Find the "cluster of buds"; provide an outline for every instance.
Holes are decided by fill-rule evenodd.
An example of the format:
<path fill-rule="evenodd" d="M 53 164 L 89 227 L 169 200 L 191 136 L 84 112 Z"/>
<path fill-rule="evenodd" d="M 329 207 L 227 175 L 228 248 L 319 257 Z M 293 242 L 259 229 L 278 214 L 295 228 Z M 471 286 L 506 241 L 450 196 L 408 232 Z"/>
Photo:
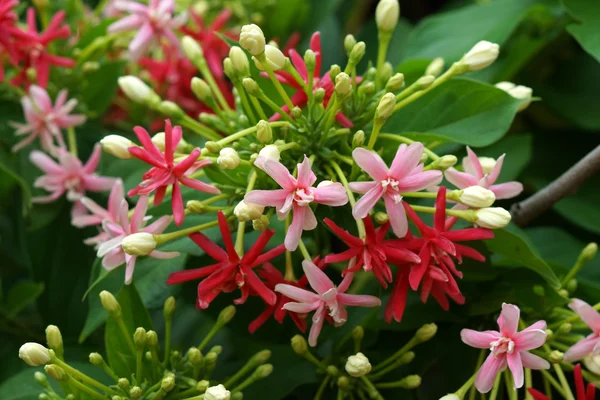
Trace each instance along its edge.
<path fill-rule="evenodd" d="M 184 353 L 171 348 L 171 333 L 176 306 L 174 297 L 167 298 L 162 312 L 165 320 L 165 338 L 162 351 L 158 335 L 155 331 L 139 327 L 132 332 L 127 328 L 133 324 L 124 319 L 121 304 L 111 293 L 104 291 L 99 294 L 102 303 L 121 338 L 107 338 L 107 347 L 114 346 L 121 341 L 129 347 L 122 349 L 107 349 L 108 361 L 98 352 L 89 354 L 89 362 L 104 372 L 112 384 L 106 385 L 70 365 L 64 358 L 64 348 L 60 331 L 56 326 L 50 325 L 46 330 L 47 347 L 37 343 L 26 343 L 19 349 L 19 357 L 30 366 L 44 367 L 45 373 L 37 372 L 33 375 L 44 391 L 39 398 L 52 400 L 65 399 L 74 399 L 80 394 L 90 398 L 121 400 L 155 399 L 160 400 L 171 398 L 186 400 L 242 400 L 243 390 L 253 383 L 270 375 L 273 367 L 267 363 L 272 352 L 266 350 L 260 351 L 233 375 L 223 380 L 216 380 L 212 377 L 223 349 L 218 345 L 208 348 L 213 336 L 235 316 L 235 309 L 232 305 L 221 312 L 212 328 L 197 346 L 191 347 Z M 123 360 L 134 360 L 130 374 L 117 373 L 123 369 Z M 59 382 L 63 393 L 59 393 L 48 381 L 47 376 Z M 110 354 L 118 354 L 119 359 L 112 359 Z"/>

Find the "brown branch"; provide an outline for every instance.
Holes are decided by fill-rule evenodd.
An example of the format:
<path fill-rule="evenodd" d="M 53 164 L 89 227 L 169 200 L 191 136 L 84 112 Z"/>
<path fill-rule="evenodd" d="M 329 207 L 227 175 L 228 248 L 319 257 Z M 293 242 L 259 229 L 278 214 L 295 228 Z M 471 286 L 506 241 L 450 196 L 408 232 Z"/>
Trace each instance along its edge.
<path fill-rule="evenodd" d="M 544 212 L 551 208 L 556 203 L 565 197 L 576 192 L 579 187 L 587 180 L 600 170 L 600 145 L 599 145 L 573 166 L 559 177 L 543 189 L 521 202 L 514 204 L 511 209 L 512 221 L 522 227 L 527 225 L 534 219 Z"/>

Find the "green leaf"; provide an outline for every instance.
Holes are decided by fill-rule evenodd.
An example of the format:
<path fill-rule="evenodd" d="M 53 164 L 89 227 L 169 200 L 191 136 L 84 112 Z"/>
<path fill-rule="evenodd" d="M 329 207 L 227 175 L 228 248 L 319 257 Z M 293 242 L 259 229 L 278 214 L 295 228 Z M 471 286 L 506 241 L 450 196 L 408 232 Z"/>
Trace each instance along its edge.
<path fill-rule="evenodd" d="M 598 28 L 600 25 L 600 3 L 596 1 L 582 0 L 563 0 L 562 3 L 567 10 L 579 23 L 575 23 L 567 26 L 567 30 L 580 44 L 583 48 L 600 63 L 600 31 Z"/>
<path fill-rule="evenodd" d="M 533 0 L 504 0 L 472 5 L 456 10 L 429 17 L 422 21 L 413 31 L 402 54 L 402 59 L 443 57 L 449 63 L 459 60 L 471 47 L 481 40 L 487 40 L 502 45 L 519 23 L 521 19 L 534 2 Z"/>
<path fill-rule="evenodd" d="M 103 114 L 110 105 L 116 93 L 118 86 L 118 78 L 124 74 L 125 67 L 125 63 L 121 61 L 103 63 L 98 70 L 85 74 L 85 80 L 82 84 L 82 98 L 89 110 L 93 111 L 95 116 L 99 116 Z"/>
<path fill-rule="evenodd" d="M 490 251 L 504 258 L 498 262 L 497 260 L 493 264 L 510 267 L 516 265 L 527 268 L 535 272 L 548 282 L 548 284 L 554 288 L 560 288 L 560 282 L 553 270 L 550 267 L 539 255 L 538 251 L 528 241 L 524 233 L 517 228 L 512 227 L 508 228 L 495 230 L 493 239 L 484 242 Z"/>
<path fill-rule="evenodd" d="M 463 78 L 457 78 L 439 86 L 420 98 L 402 108 L 391 117 L 384 127 L 385 131 L 401 134 L 421 141 L 426 140 L 439 140 L 445 142 L 455 142 L 476 147 L 487 146 L 501 139 L 508 130 L 516 114 L 520 101 L 512 97 L 505 92 L 490 85 Z"/>
<path fill-rule="evenodd" d="M 9 318 L 13 318 L 28 305 L 36 300 L 44 291 L 44 283 L 38 283 L 30 281 L 22 281 L 11 286 L 6 296 L 4 307 L 7 310 Z"/>
<path fill-rule="evenodd" d="M 135 354 L 132 354 L 129 344 L 118 324 L 114 319 L 109 318 L 106 325 L 105 336 L 105 343 L 108 362 L 111 367 L 118 376 L 128 377 L 136 371 L 135 358 Z M 124 285 L 121 290 L 115 296 L 121 306 L 122 318 L 126 326 L 131 338 L 137 327 L 142 327 L 147 330 L 152 329 L 152 323 L 150 316 L 137 291 L 135 285 Z"/>

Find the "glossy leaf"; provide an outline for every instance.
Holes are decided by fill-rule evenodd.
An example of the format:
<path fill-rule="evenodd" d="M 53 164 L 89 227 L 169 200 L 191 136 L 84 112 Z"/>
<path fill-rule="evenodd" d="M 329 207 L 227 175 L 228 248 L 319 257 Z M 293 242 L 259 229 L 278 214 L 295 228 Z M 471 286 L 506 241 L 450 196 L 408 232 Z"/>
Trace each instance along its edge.
<path fill-rule="evenodd" d="M 567 10 L 578 22 L 567 26 L 567 31 L 580 43 L 583 48 L 600 63 L 600 32 L 598 28 L 600 25 L 600 5 L 597 1 L 579 0 L 562 0 L 562 4 Z"/>
<path fill-rule="evenodd" d="M 29 281 L 23 281 L 15 284 L 9 289 L 6 295 L 4 307 L 7 312 L 7 316 L 10 318 L 14 318 L 17 314 L 30 304 L 34 302 L 44 291 L 44 283 L 40 283 Z"/>

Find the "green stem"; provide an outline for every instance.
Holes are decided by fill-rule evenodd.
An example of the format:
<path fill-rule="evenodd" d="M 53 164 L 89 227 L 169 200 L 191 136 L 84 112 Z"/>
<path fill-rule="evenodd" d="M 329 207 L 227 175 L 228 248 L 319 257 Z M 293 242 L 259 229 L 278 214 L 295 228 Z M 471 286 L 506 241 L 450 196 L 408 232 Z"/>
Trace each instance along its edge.
<path fill-rule="evenodd" d="M 500 385 L 501 378 L 501 374 L 498 374 L 496 377 L 489 399 L 490 400 L 495 400 L 497 396 Z"/>
<path fill-rule="evenodd" d="M 69 379 L 68 382 L 69 384 L 80 391 L 85 393 L 91 396 L 92 398 L 101 400 L 106 399 L 106 396 L 99 393 L 80 382 L 76 379 Z"/>
<path fill-rule="evenodd" d="M 553 364 L 553 367 L 558 377 L 562 387 L 565 400 L 575 400 L 570 388 L 569 384 L 560 365 L 556 364 Z"/>
<path fill-rule="evenodd" d="M 73 127 L 69 127 L 67 130 L 69 151 L 72 154 L 76 157 L 78 157 L 78 153 L 76 137 L 75 131 Z"/>
<path fill-rule="evenodd" d="M 246 112 L 252 125 L 256 125 L 258 121 L 257 121 L 256 117 L 248 100 L 248 97 L 239 80 L 237 80 L 234 85 L 239 95 L 242 106 Z"/>
<path fill-rule="evenodd" d="M 222 137 L 215 131 L 209 127 L 205 125 L 186 115 L 178 122 L 187 128 L 192 130 L 197 133 L 209 140 L 218 140 Z"/>
<path fill-rule="evenodd" d="M 319 387 L 317 392 L 313 400 L 320 400 L 322 395 L 323 394 L 330 379 L 331 378 L 330 375 L 327 375 L 324 379 Z M 338 399 L 339 397 L 339 393 L 341 392 L 338 392 Z"/>
<path fill-rule="evenodd" d="M 65 362 L 57 358 L 52 362 L 60 367 L 75 378 L 77 380 L 87 384 L 105 392 L 107 394 L 114 395 L 118 395 L 118 393 L 107 386 L 91 378 L 85 374 L 78 370 L 72 367 Z"/>
<path fill-rule="evenodd" d="M 567 399 L 567 397 L 564 391 L 564 389 L 561 385 L 548 371 L 544 370 L 540 370 L 540 371 L 547 382 L 549 382 L 561 396 L 565 399 Z"/>
<path fill-rule="evenodd" d="M 238 224 L 237 237 L 236 235 L 235 249 L 239 257 L 242 257 L 244 253 L 244 238 L 246 222 L 240 221 Z M 255 185 L 258 176 L 255 170 L 252 170 L 248 183 L 246 190 L 246 193 L 252 191 Z"/>
<path fill-rule="evenodd" d="M 389 357 L 379 364 L 373 367 L 372 374 L 380 370 L 393 363 L 397 359 L 401 357 L 415 346 L 421 342 L 414 335 L 404 346 L 391 356 Z"/>
<path fill-rule="evenodd" d="M 136 350 L 131 334 L 128 329 L 121 315 L 117 318 L 115 318 L 116 321 L 121 333 L 124 337 L 127 343 L 132 355 L 136 353 Z"/>
<path fill-rule="evenodd" d="M 141 385 L 143 381 L 143 362 L 144 352 L 142 347 L 141 349 L 137 349 L 136 358 L 136 379 L 138 383 L 138 385 Z"/>
<path fill-rule="evenodd" d="M 286 62 L 286 66 L 285 71 L 289 73 L 296 81 L 302 88 L 308 96 L 308 89 L 307 84 L 302 77 L 290 62 Z M 313 75 L 307 75 L 309 83 L 310 84 L 311 79 L 309 78 Z"/>
<path fill-rule="evenodd" d="M 282 85 L 277 79 L 273 71 L 268 62 L 264 53 L 256 56 L 261 63 L 282 99 L 289 108 L 290 112 L 294 107 L 294 106 Z"/>
<path fill-rule="evenodd" d="M 458 210 L 446 209 L 446 215 L 464 219 L 470 222 L 473 222 L 474 218 L 472 215 L 474 214 L 474 210 Z M 421 206 L 414 205 L 408 204 L 414 211 L 419 212 L 434 214 L 437 208 L 433 207 Z"/>
<path fill-rule="evenodd" d="M 250 101 L 256 110 L 262 120 L 267 120 L 269 119 L 266 115 L 260 103 L 257 98 L 251 95 L 247 96 L 249 97 Z"/>
<path fill-rule="evenodd" d="M 576 314 L 574 314 L 574 315 L 562 321 L 559 321 L 550 325 L 549 326 L 550 329 L 554 330 L 560 327 L 562 324 L 567 323 L 573 323 L 580 320 L 580 316 Z M 596 303 L 593 307 L 596 311 L 600 311 L 600 303 Z"/>
<path fill-rule="evenodd" d="M 398 135 L 394 134 L 382 133 L 378 136 L 382 139 L 385 139 L 394 140 L 401 143 L 411 144 L 415 142 L 414 140 Z M 435 153 L 426 147 L 424 147 L 424 153 L 425 153 L 434 161 L 439 159 L 440 157 Z"/>
<path fill-rule="evenodd" d="M 349 189 L 349 184 L 347 180 L 345 175 L 337 162 L 330 160 L 331 165 L 336 172 L 338 176 L 340 181 L 346 190 L 350 204 L 353 208 L 356 203 L 355 198 L 350 188 Z M 362 220 L 358 219 L 356 223 L 359 235 L 359 237 L 363 239 L 366 237 L 366 233 L 364 224 Z"/>
<path fill-rule="evenodd" d="M 379 42 L 377 59 L 376 70 L 377 68 L 376 79 L 376 88 L 379 89 L 385 84 L 381 80 L 381 76 L 382 70 L 387 54 L 388 49 L 391 39 L 391 33 L 387 32 L 379 32 L 378 39 L 379 37 Z"/>
<path fill-rule="evenodd" d="M 215 95 L 222 109 L 228 112 L 233 111 L 225 99 L 210 70 L 204 58 L 198 62 L 196 66 L 197 67 Z"/>
<path fill-rule="evenodd" d="M 433 83 L 428 87 L 422 90 L 416 92 L 396 103 L 394 108 L 394 112 L 395 112 L 426 94 L 438 86 L 446 82 L 456 75 L 457 71 L 456 62 L 443 74 L 435 79 Z"/>
<path fill-rule="evenodd" d="M 305 259 L 310 261 L 312 259 L 305 245 L 302 240 L 301 238 L 298 245 L 302 254 Z"/>
<path fill-rule="evenodd" d="M 367 377 L 363 375 L 359 379 L 363 382 L 367 389 L 367 392 L 370 398 L 373 399 L 379 400 L 383 400 L 383 398 L 379 393 L 377 389 L 373 384 Z"/>
<path fill-rule="evenodd" d="M 373 129 L 369 138 L 369 141 L 367 147 L 370 150 L 372 150 L 375 144 L 378 137 L 383 124 L 375 120 L 373 124 Z"/>
<path fill-rule="evenodd" d="M 192 227 L 169 233 L 157 235 L 154 235 L 154 239 L 157 241 L 157 245 L 165 243 L 169 241 L 183 237 L 193 233 L 201 231 L 218 225 L 218 221 L 215 220 L 210 222 L 198 225 Z"/>
<path fill-rule="evenodd" d="M 166 366 L 164 367 L 168 366 L 170 358 L 171 339 L 172 337 L 172 316 L 170 317 L 165 319 L 165 346 L 163 364 Z"/>
<path fill-rule="evenodd" d="M 263 93 L 262 92 L 259 98 L 259 99 L 265 103 L 275 112 L 281 115 L 281 117 L 291 124 L 294 122 L 292 118 L 279 106 L 272 100 Z"/>
<path fill-rule="evenodd" d="M 100 0 L 94 11 L 94 15 L 97 17 L 101 16 L 102 13 L 109 2 L 109 0 Z"/>

